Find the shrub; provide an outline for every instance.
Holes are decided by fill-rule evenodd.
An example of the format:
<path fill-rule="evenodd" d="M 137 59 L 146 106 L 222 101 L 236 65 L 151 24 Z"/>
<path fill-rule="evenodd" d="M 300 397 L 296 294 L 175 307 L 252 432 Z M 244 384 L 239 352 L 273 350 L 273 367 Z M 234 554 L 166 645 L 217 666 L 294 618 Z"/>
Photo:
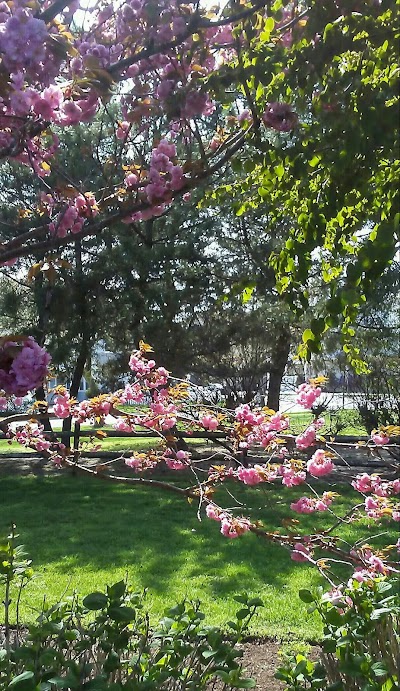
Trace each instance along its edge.
<path fill-rule="evenodd" d="M 322 588 L 316 596 L 307 590 L 300 591 L 300 598 L 309 605 L 309 611 L 318 610 L 324 625 L 324 630 L 320 660 L 315 663 L 302 654 L 288 656 L 275 676 L 286 682 L 288 690 L 321 689 L 332 691 L 399 691 L 398 664 L 400 657 L 399 618 L 400 610 L 400 592 L 398 579 L 383 577 L 362 582 L 353 579 L 346 588 L 338 588 L 322 595 Z"/>
<path fill-rule="evenodd" d="M 22 631 L 18 625 L 14 637 L 8 623 L 5 633 L 5 645 L 0 651 L 0 688 L 12 691 L 48 691 L 81 689 L 91 691 L 197 691 L 214 688 L 218 679 L 222 690 L 254 688 L 254 681 L 243 676 L 239 659 L 242 653 L 236 646 L 262 601 L 241 594 L 236 598 L 241 606 L 235 620 L 227 623 L 231 633 L 229 637 L 220 629 L 206 624 L 198 602 L 184 601 L 166 611 L 165 615 L 154 629 L 150 627 L 149 615 L 144 606 L 144 593 L 134 593 L 126 582 L 122 580 L 106 588 L 106 592 L 93 592 L 82 599 L 76 594 L 52 605 L 44 603 L 35 623 Z M 15 585 L 18 594 L 30 573 L 30 563 L 22 558 L 21 547 L 15 545 L 16 536 L 14 531 L 1 546 L 1 558 L 5 557 L 2 568 L 2 580 L 5 586 L 5 621 L 9 621 L 11 593 Z"/>

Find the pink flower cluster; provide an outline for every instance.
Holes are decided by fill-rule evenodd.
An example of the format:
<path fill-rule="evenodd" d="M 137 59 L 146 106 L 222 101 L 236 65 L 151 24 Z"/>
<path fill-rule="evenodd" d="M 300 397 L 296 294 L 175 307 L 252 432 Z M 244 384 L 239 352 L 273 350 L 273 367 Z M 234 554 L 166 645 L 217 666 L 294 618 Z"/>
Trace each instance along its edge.
<path fill-rule="evenodd" d="M 248 427 L 251 427 L 265 423 L 265 416 L 261 412 L 253 411 L 248 404 L 243 404 L 235 409 L 235 420 Z"/>
<path fill-rule="evenodd" d="M 223 511 L 217 506 L 211 503 L 206 506 L 206 513 L 207 517 L 218 522 L 222 525 L 220 530 L 221 534 L 230 539 L 234 539 L 249 531 L 251 527 L 251 524 L 249 520 L 245 518 L 236 518 Z"/>
<path fill-rule="evenodd" d="M 396 521 L 400 521 L 400 504 L 394 506 L 387 497 L 375 496 L 367 496 L 365 499 L 365 511 L 368 517 L 376 520 L 386 516 L 391 516 Z"/>
<path fill-rule="evenodd" d="M 314 445 L 317 439 L 317 433 L 321 427 L 325 424 L 324 418 L 317 418 L 304 431 L 295 438 L 295 442 L 297 449 L 302 450 L 308 449 L 309 447 Z"/>
<path fill-rule="evenodd" d="M 318 386 L 316 386 L 311 383 L 303 383 L 297 388 L 296 392 L 297 394 L 296 398 L 296 402 L 303 407 L 307 409 L 311 409 L 317 399 L 318 399 L 322 392 L 322 389 Z"/>
<path fill-rule="evenodd" d="M 350 484 L 358 491 L 365 494 L 372 493 L 381 497 L 386 497 L 400 493 L 400 479 L 395 479 L 392 481 L 383 480 L 379 475 L 375 474 L 370 475 L 365 473 L 356 476 L 355 480 Z"/>
<path fill-rule="evenodd" d="M 3 338 L 0 347 L 0 390 L 2 390 L 7 394 L 15 395 L 19 397 L 24 396 L 30 391 L 35 389 L 41 385 L 48 374 L 48 368 L 51 358 L 45 349 L 40 347 L 32 337 L 29 337 L 24 340 L 16 341 L 12 340 L 8 341 Z"/>
<path fill-rule="evenodd" d="M 57 387 L 54 401 L 53 410 L 54 414 L 59 418 L 63 419 L 71 416 L 77 423 L 81 424 L 88 421 L 95 421 L 102 424 L 114 405 L 120 401 L 119 395 L 110 394 L 102 394 L 94 398 L 78 402 L 74 399 L 71 399 L 69 394 L 64 387 Z M 128 431 L 123 429 L 123 424 L 117 422 L 115 427 L 123 431 Z"/>
<path fill-rule="evenodd" d="M 314 425 L 311 425 L 306 428 L 306 430 L 297 436 L 295 440 L 296 446 L 298 450 L 304 450 L 314 445 L 316 441 L 317 431 Z"/>
<path fill-rule="evenodd" d="M 298 124 L 298 117 L 292 109 L 291 104 L 276 102 L 268 103 L 262 119 L 266 127 L 274 129 L 280 132 L 288 132 L 296 128 Z"/>
<path fill-rule="evenodd" d="M 282 477 L 282 484 L 288 487 L 296 486 L 304 483 L 306 479 L 306 474 L 301 468 L 301 462 L 292 461 L 288 461 L 283 465 L 279 465 L 267 463 L 263 465 L 257 464 L 253 466 L 246 467 L 242 466 L 236 471 L 232 471 L 231 476 L 236 478 L 247 485 L 256 485 L 263 482 L 271 483 Z"/>
<path fill-rule="evenodd" d="M 331 504 L 333 497 L 333 493 L 329 492 L 324 492 L 321 498 L 315 497 L 308 497 L 304 496 L 298 499 L 297 501 L 290 504 L 291 509 L 298 513 L 303 514 L 308 514 L 312 513 L 316 511 L 326 511 Z"/>
<path fill-rule="evenodd" d="M 143 471 L 154 469 L 157 465 L 159 461 L 158 457 L 157 457 L 152 454 L 145 454 L 135 453 L 133 456 L 125 459 L 125 464 L 129 467 L 133 469 L 137 472 L 145 472 Z"/>
<path fill-rule="evenodd" d="M 348 582 L 348 587 L 353 587 L 353 581 L 356 581 L 360 583 L 369 581 L 380 576 L 389 574 L 390 569 L 383 561 L 380 557 L 373 553 L 370 549 L 367 549 L 362 552 L 362 558 L 366 565 L 367 568 L 357 567 Z"/>
<path fill-rule="evenodd" d="M 297 463 L 292 463 L 288 460 L 287 464 L 280 466 L 279 471 L 280 475 L 282 478 L 282 484 L 287 487 L 291 487 L 296 486 L 303 484 L 306 480 L 306 472 L 298 468 Z"/>
<path fill-rule="evenodd" d="M 313 562 L 311 550 L 305 545 L 302 543 L 298 542 L 295 543 L 293 551 L 291 553 L 291 559 L 298 562 Z"/>
<path fill-rule="evenodd" d="M 39 452 L 50 450 L 51 444 L 52 443 L 43 436 L 43 426 L 27 424 L 25 427 L 18 427 L 15 432 L 15 437 L 19 444 L 26 447 L 30 447 L 35 449 Z"/>
<path fill-rule="evenodd" d="M 247 403 L 238 407 L 235 411 L 235 419 L 237 422 L 235 433 L 239 441 L 239 448 L 245 449 L 254 444 L 260 445 L 264 448 L 277 448 L 275 443 L 278 433 L 288 429 L 290 423 L 288 417 L 279 412 L 272 415 L 268 412 L 264 412 L 257 410 L 253 411 Z"/>
<path fill-rule="evenodd" d="M 98 213 L 98 209 L 96 201 L 93 195 L 88 193 L 84 196 L 80 194 L 73 200 L 69 204 L 69 206 L 59 213 L 55 221 L 52 221 L 49 225 L 50 232 L 58 237 L 63 238 L 70 232 L 75 234 L 81 231 L 86 220 L 95 217 Z"/>
<path fill-rule="evenodd" d="M 180 190 L 185 185 L 185 179 L 182 167 L 173 163 L 172 160 L 176 155 L 176 149 L 175 144 L 169 143 L 166 139 L 162 139 L 156 148 L 152 151 L 149 170 L 149 183 L 146 188 L 147 200 L 152 204 L 156 204 L 163 201 L 169 201 L 171 198 L 171 192 Z"/>
<path fill-rule="evenodd" d="M 136 403 L 142 403 L 145 398 L 144 393 L 141 386 L 139 382 L 132 384 L 126 384 L 124 390 L 118 393 L 119 399 L 122 404 L 132 401 Z"/>
<path fill-rule="evenodd" d="M 109 414 L 112 407 L 117 400 L 115 396 L 107 394 L 102 394 L 94 398 L 80 402 L 73 407 L 72 414 L 75 421 L 81 424 L 89 420 L 94 420 L 97 422 L 104 423 L 105 417 Z"/>
<path fill-rule="evenodd" d="M 388 435 L 383 432 L 379 432 L 375 431 L 375 432 L 371 433 L 371 440 L 378 446 L 382 446 L 386 445 L 390 443 L 390 439 Z"/>
<path fill-rule="evenodd" d="M 247 485 L 255 485 L 260 483 L 264 481 L 264 477 L 263 476 L 256 467 L 240 467 L 237 472 L 237 476 L 240 481 Z"/>
<path fill-rule="evenodd" d="M 66 454 L 66 448 L 64 444 L 53 440 L 51 441 L 46 438 L 43 426 L 40 425 L 27 423 L 24 427 L 17 427 L 14 432 L 10 428 L 7 436 L 14 437 L 17 442 L 23 446 L 34 449 L 38 452 L 46 453 L 55 465 L 60 465 Z"/>
<path fill-rule="evenodd" d="M 151 415 L 141 418 L 141 424 L 147 427 L 165 431 L 175 427 L 177 420 L 178 411 L 176 405 L 172 403 L 168 403 L 167 396 L 159 392 L 155 392 L 155 396 L 153 401 L 150 406 Z"/>
<path fill-rule="evenodd" d="M 151 389 L 155 389 L 161 386 L 165 386 L 168 382 L 169 372 L 165 368 L 161 367 L 156 368 L 156 362 L 152 359 L 147 359 L 143 353 L 139 350 L 132 353 L 129 362 L 130 369 L 136 374 L 142 385 L 143 385 Z M 134 395 L 132 400 L 137 400 Z M 134 391 L 136 389 L 130 389 Z"/>
<path fill-rule="evenodd" d="M 67 418 L 71 415 L 71 400 L 68 391 L 65 389 L 59 391 L 55 397 L 53 408 L 53 412 L 57 417 L 62 419 Z"/>
<path fill-rule="evenodd" d="M 165 461 L 169 469 L 174 470 L 183 470 L 187 468 L 190 462 L 191 455 L 188 451 L 180 450 L 176 451 L 173 449 L 168 448 L 164 453 L 162 457 Z"/>
<path fill-rule="evenodd" d="M 200 417 L 200 423 L 204 428 L 205 429 L 211 431 L 215 431 L 219 427 L 219 423 L 217 418 L 213 415 L 208 413 L 204 414 Z"/>
<path fill-rule="evenodd" d="M 134 351 L 131 355 L 129 361 L 129 366 L 132 371 L 140 378 L 147 377 L 154 368 L 156 364 L 153 359 L 147 360 L 140 351 Z"/>
<path fill-rule="evenodd" d="M 135 416 L 134 420 L 135 424 L 162 432 L 174 428 L 177 422 L 178 408 L 174 403 L 169 401 L 169 393 L 167 389 L 162 389 L 158 390 L 154 390 L 153 399 L 149 406 L 149 412 L 146 412 L 140 415 Z"/>
<path fill-rule="evenodd" d="M 22 69 L 26 69 L 30 71 L 41 70 L 46 53 L 46 43 L 48 36 L 48 31 L 45 22 L 32 16 L 31 11 L 17 6 L 12 16 L 7 3 L 2 1 L 0 8 L 0 17 L 4 19 L 0 24 L 0 51 L 5 65 L 10 71 L 15 72 Z"/>
<path fill-rule="evenodd" d="M 135 423 L 132 424 L 126 420 L 128 419 L 124 417 L 118 417 L 115 421 L 113 425 L 114 429 L 121 432 L 128 433 L 132 433 L 135 429 Z"/>
<path fill-rule="evenodd" d="M 282 484 L 289 488 L 303 484 L 306 480 L 307 476 L 302 463 L 292 459 L 279 466 L 267 464 L 263 465 L 256 465 L 248 467 L 241 467 L 233 474 L 243 483 L 249 485 L 254 485 L 264 482 L 272 482 L 278 478 L 282 478 Z M 331 472 L 334 467 L 332 460 L 326 452 L 319 449 L 307 463 L 307 471 L 314 477 L 321 477 Z M 320 505 L 312 510 L 324 510 L 324 506 Z M 306 507 L 306 503 L 302 501 L 303 497 L 298 505 Z M 329 500 L 329 493 L 324 493 L 325 499 Z"/>
<path fill-rule="evenodd" d="M 318 449 L 309 460 L 307 463 L 307 471 L 314 477 L 322 477 L 332 472 L 335 466 L 331 458 L 331 454 L 322 449 Z"/>

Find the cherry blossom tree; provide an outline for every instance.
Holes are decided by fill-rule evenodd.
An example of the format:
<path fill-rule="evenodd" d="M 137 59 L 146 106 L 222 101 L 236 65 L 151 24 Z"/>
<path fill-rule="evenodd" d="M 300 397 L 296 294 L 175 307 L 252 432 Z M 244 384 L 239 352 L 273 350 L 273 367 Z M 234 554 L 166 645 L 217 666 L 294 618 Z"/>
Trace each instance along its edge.
<path fill-rule="evenodd" d="M 127 227 L 166 214 L 178 198 L 189 204 L 193 188 L 208 186 L 203 205 L 230 200 L 238 217 L 266 203 L 273 219 L 284 218 L 290 225 L 290 236 L 274 260 L 281 290 L 298 311 L 308 303 L 308 278 L 313 257 L 318 249 L 321 273 L 332 291 L 325 310 L 315 316 L 303 337 L 305 355 L 317 351 L 323 332 L 341 323 L 349 359 L 361 368 L 359 355 L 349 341 L 356 311 L 396 253 L 398 166 L 395 132 L 397 124 L 396 14 L 393 0 L 331 0 L 327 2 L 229 1 L 214 9 L 200 1 L 183 3 L 178 0 L 130 0 L 114 4 L 97 1 L 85 9 L 75 2 L 11 0 L 0 4 L 0 158 L 9 164 L 25 166 L 39 188 L 31 208 L 21 207 L 0 252 L 0 264 L 8 267 L 24 257 L 35 259 L 33 272 L 58 267 L 58 252 L 71 243 L 81 243 L 122 221 Z M 291 504 L 295 514 L 325 511 L 333 518 L 332 527 L 314 535 L 267 530 L 250 517 L 219 505 L 214 489 L 229 479 L 247 485 L 278 482 L 289 488 L 329 475 L 334 466 L 333 450 L 321 437 L 323 422 L 317 415 L 300 435 L 288 434 L 289 419 L 281 413 L 242 405 L 232 412 L 190 405 L 186 386 L 148 356 L 149 347 L 142 343 L 128 363 L 135 377 L 128 389 L 78 404 L 65 389 L 59 389 L 52 416 L 80 423 L 113 414 L 118 431 L 133 431 L 138 424 L 161 438 L 162 449 L 124 459 L 136 473 L 156 467 L 161 458 L 171 470 L 191 469 L 195 482 L 189 489 L 142 477 L 122 478 L 80 464 L 78 447 L 73 451 L 46 435 L 40 424 L 40 409 L 33 412 L 35 423 L 16 416 L 0 423 L 10 436 L 61 464 L 93 476 L 108 477 L 111 481 L 140 482 L 164 487 L 196 502 L 230 539 L 249 531 L 288 546 L 295 561 L 310 561 L 326 574 L 326 554 L 357 567 L 353 576 L 360 581 L 397 568 L 388 546 L 386 562 L 368 546 L 349 546 L 335 533 L 336 527 L 363 515 L 377 521 L 400 518 L 395 498 L 400 489 L 399 481 L 366 474 L 353 479 L 353 486 L 363 497 L 346 517 L 333 513 L 334 495 L 325 491 L 319 494 L 309 482 L 310 494 Z M 101 111 L 107 113 L 114 146 L 112 154 L 100 144 L 97 153 L 105 185 L 95 193 L 86 182 L 72 178 L 58 167 L 59 132 L 94 120 Z M 49 356 L 30 336 L 5 336 L 0 343 L 0 386 L 5 396 L 21 396 L 39 385 L 48 370 Z M 210 467 L 203 481 L 188 453 L 178 447 L 179 427 L 218 434 L 228 462 Z M 311 407 L 319 395 L 319 381 L 306 382 L 299 392 L 299 402 Z M 395 427 L 376 430 L 367 445 L 378 450 L 390 444 Z M 126 399 L 139 401 L 150 400 L 147 411 L 133 416 L 118 408 Z M 245 467 L 242 453 L 253 446 L 263 449 L 263 461 Z M 351 254 L 355 261 L 343 268 L 340 257 Z M 306 461 L 300 455 L 312 451 Z"/>

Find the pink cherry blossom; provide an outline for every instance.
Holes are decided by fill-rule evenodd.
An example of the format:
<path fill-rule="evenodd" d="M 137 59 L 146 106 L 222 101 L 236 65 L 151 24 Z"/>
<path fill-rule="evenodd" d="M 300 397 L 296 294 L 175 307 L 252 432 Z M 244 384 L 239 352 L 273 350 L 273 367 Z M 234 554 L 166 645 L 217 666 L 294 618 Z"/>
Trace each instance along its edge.
<path fill-rule="evenodd" d="M 302 513 L 307 514 L 315 512 L 315 499 L 304 496 L 295 501 L 290 504 L 290 508 L 298 513 Z"/>
<path fill-rule="evenodd" d="M 301 470 L 296 470 L 292 467 L 282 466 L 280 470 L 281 475 L 282 479 L 282 484 L 287 487 L 291 487 L 296 486 L 303 484 L 306 480 L 306 473 Z"/>
<path fill-rule="evenodd" d="M 250 530 L 250 522 L 246 519 L 237 518 L 233 518 L 228 516 L 224 516 L 221 520 L 221 534 L 230 539 L 234 539 L 240 536 L 244 533 Z"/>
<path fill-rule="evenodd" d="M 205 429 L 210 431 L 214 431 L 219 427 L 219 423 L 217 418 L 214 416 L 210 414 L 205 414 L 200 418 L 200 422 Z"/>
<path fill-rule="evenodd" d="M 213 520 L 220 522 L 222 518 L 224 515 L 219 508 L 215 505 L 211 503 L 207 505 L 206 509 L 206 513 L 207 517 Z"/>
<path fill-rule="evenodd" d="M 69 417 L 71 414 L 71 409 L 70 398 L 69 394 L 66 390 L 63 394 L 56 395 L 55 400 L 53 407 L 53 411 L 56 416 L 61 419 Z"/>
<path fill-rule="evenodd" d="M 127 433 L 130 433 L 134 431 L 135 426 L 128 423 L 126 419 L 127 418 L 119 417 L 115 421 L 113 426 L 115 430 Z"/>
<path fill-rule="evenodd" d="M 281 132 L 287 132 L 296 128 L 298 124 L 298 117 L 293 111 L 291 106 L 286 103 L 273 102 L 268 104 L 262 119 L 266 126 Z"/>
<path fill-rule="evenodd" d="M 35 389 L 41 385 L 48 373 L 48 366 L 50 362 L 50 357 L 44 348 L 41 348 L 32 337 L 29 337 L 21 341 L 5 341 L 0 347 L 0 390 L 4 390 L 5 394 L 13 394 L 17 396 L 24 396 L 30 391 Z"/>
<path fill-rule="evenodd" d="M 296 402 L 304 408 L 309 409 L 313 406 L 317 398 L 321 395 L 322 391 L 320 387 L 313 386 L 311 383 L 302 383 L 296 391 L 297 394 L 296 398 Z"/>
<path fill-rule="evenodd" d="M 295 439 L 296 447 L 300 450 L 304 450 L 315 444 L 316 438 L 316 430 L 314 426 L 310 424 L 303 433 L 299 434 Z"/>
<path fill-rule="evenodd" d="M 382 432 L 371 433 L 371 438 L 374 443 L 378 446 L 382 446 L 386 445 L 390 443 L 390 439 L 387 435 Z"/>
<path fill-rule="evenodd" d="M 314 477 L 321 477 L 331 473 L 335 466 L 331 459 L 324 450 L 318 449 L 307 463 L 307 471 Z"/>
<path fill-rule="evenodd" d="M 238 476 L 239 480 L 248 485 L 254 485 L 258 484 L 263 481 L 262 477 L 254 467 L 240 467 L 238 470 Z"/>
<path fill-rule="evenodd" d="M 372 482 L 374 478 L 366 473 L 362 473 L 364 474 L 357 475 L 355 480 L 351 483 L 354 488 L 358 491 L 364 493 L 368 493 L 372 491 L 373 487 Z"/>
<path fill-rule="evenodd" d="M 301 543 L 295 543 L 293 551 L 291 553 L 291 559 L 298 562 L 306 562 L 311 560 L 311 553 L 308 547 L 307 547 Z"/>

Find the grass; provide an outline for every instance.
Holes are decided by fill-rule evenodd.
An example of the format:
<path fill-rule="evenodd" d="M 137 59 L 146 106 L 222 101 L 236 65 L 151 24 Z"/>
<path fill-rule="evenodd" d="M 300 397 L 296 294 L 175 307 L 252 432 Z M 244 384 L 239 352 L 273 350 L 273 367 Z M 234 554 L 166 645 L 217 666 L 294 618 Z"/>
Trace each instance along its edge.
<path fill-rule="evenodd" d="M 251 534 L 231 541 L 220 536 L 217 523 L 207 520 L 197 521 L 195 508 L 178 497 L 143 487 L 131 488 L 88 479 L 63 475 L 38 477 L 9 477 L 1 480 L 4 500 L 0 507 L 0 535 L 5 535 L 11 521 L 16 523 L 20 538 L 31 557 L 38 577 L 28 588 L 22 616 L 24 620 L 33 619 L 45 593 L 47 601 L 54 602 L 76 588 L 83 594 L 99 589 L 122 578 L 127 574 L 135 589 L 148 588 L 151 611 L 154 616 L 160 615 L 166 607 L 185 597 L 201 599 L 205 612 L 215 624 L 224 624 L 238 608 L 232 596 L 244 590 L 262 598 L 265 604 L 255 623 L 254 633 L 286 639 L 316 638 L 321 633 L 317 617 L 306 613 L 306 606 L 298 598 L 298 589 L 315 586 L 322 581 L 316 570 L 305 564 L 295 564 L 284 547 L 267 543 Z M 251 508 L 255 516 L 263 518 L 266 527 L 276 528 L 287 513 L 287 502 L 301 495 L 301 487 L 290 491 L 271 486 L 267 491 L 256 488 L 247 492 Z M 353 538 L 368 534 L 365 526 L 347 526 L 343 538 Z M 322 528 L 325 517 L 306 517 L 306 528 L 311 529 L 316 520 Z M 350 505 L 351 497 L 348 490 L 341 502 L 343 510 Z M 228 495 L 223 501 L 232 505 L 233 501 Z M 243 487 L 234 486 L 234 491 L 245 491 Z"/>
<path fill-rule="evenodd" d="M 324 413 L 325 425 L 321 432 L 324 434 L 340 435 L 359 436 L 367 436 L 367 431 L 361 420 L 357 410 L 340 410 L 338 411 Z M 297 434 L 304 430 L 306 426 L 310 424 L 313 418 L 312 414 L 308 412 L 288 413 L 291 423 L 291 431 Z"/>

